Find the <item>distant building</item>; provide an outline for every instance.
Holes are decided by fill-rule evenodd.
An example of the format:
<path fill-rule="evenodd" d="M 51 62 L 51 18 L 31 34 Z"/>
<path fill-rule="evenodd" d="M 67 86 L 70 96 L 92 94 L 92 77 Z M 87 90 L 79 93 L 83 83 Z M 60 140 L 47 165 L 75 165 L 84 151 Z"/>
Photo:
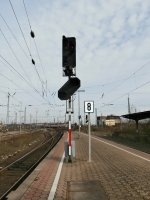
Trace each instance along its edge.
<path fill-rule="evenodd" d="M 97 125 L 100 126 L 105 124 L 106 116 L 97 116 Z"/>
<path fill-rule="evenodd" d="M 107 116 L 105 121 L 105 125 L 108 126 L 113 126 L 117 125 L 121 123 L 121 120 L 119 116 L 109 115 L 111 116 Z"/>

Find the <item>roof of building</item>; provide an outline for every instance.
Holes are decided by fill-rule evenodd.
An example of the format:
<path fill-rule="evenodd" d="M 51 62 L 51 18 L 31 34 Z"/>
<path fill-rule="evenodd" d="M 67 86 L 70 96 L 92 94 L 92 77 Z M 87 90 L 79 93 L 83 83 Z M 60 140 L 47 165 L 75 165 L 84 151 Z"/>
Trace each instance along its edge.
<path fill-rule="evenodd" d="M 138 120 L 147 119 L 145 118 L 150 118 L 150 111 L 146 111 L 142 112 L 134 113 L 123 115 L 122 116 L 122 117 L 135 120 L 137 121 Z"/>
<path fill-rule="evenodd" d="M 120 117 L 118 116 L 110 115 L 106 117 L 106 120 L 117 119 L 121 120 L 120 119 Z"/>
<path fill-rule="evenodd" d="M 106 116 L 97 116 L 97 120 L 105 120 L 106 118 Z"/>

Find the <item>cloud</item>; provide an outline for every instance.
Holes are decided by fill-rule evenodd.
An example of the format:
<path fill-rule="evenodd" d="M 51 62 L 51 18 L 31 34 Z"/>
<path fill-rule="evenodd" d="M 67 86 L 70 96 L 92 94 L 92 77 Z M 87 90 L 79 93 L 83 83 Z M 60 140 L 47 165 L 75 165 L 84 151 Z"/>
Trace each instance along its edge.
<path fill-rule="evenodd" d="M 104 103 L 118 97 L 133 88 L 148 80 L 149 69 L 145 67 L 137 74 L 135 74 L 138 78 L 135 86 L 135 79 L 133 78 L 121 86 L 120 82 L 116 80 L 123 80 L 135 71 L 141 66 L 149 60 L 149 39 L 150 27 L 149 16 L 150 2 L 147 0 L 128 0 L 124 1 L 116 0 L 101 1 L 97 0 L 78 0 L 74 1 L 62 0 L 51 1 L 45 0 L 34 1 L 25 0 L 32 27 L 35 33 L 35 37 L 45 72 L 44 76 L 34 44 L 30 36 L 30 31 L 28 23 L 22 3 L 19 1 L 12 1 L 23 30 L 30 49 L 37 65 L 37 68 L 43 80 L 47 77 L 48 83 L 48 89 L 55 92 L 67 81 L 67 77 L 62 77 L 62 35 L 76 37 L 77 49 L 77 68 L 76 66 L 77 76 L 81 79 L 82 89 L 87 88 L 83 98 L 93 99 L 98 106 L 99 104 L 100 91 L 106 93 L 103 99 Z M 26 59 L 5 25 L 1 23 L 2 28 L 6 36 L 23 65 L 25 70 L 30 78 L 33 85 L 41 92 L 41 84 L 30 59 Z M 28 54 L 27 50 L 9 4 L 3 0 L 0 11 L 8 22 L 22 46 Z M 38 95 L 23 81 L 16 74 L 11 72 L 8 67 L 1 65 L 1 69 L 3 69 L 3 73 L 7 74 L 12 80 L 16 81 L 22 88 L 27 90 L 35 96 L 35 100 L 29 98 L 29 94 L 25 93 L 23 100 L 21 95 L 17 94 L 19 99 L 26 103 L 35 103 Z M 1 44 L 1 54 L 6 57 L 11 64 L 21 73 L 26 77 L 3 38 L 0 34 Z M 58 104 L 65 103 L 55 98 L 49 96 L 49 100 Z M 118 99 L 122 104 L 126 105 L 126 95 L 123 99 Z M 125 109 L 124 107 L 118 108 L 115 106 L 113 107 L 120 113 Z M 3 79 L 0 84 L 4 84 L 10 87 L 10 83 Z M 148 93 L 143 96 L 146 105 L 148 97 Z M 142 98 L 139 93 L 136 105 Z M 99 84 L 105 84 L 113 82 L 104 87 Z M 143 90 L 147 90 L 148 86 L 144 86 Z M 88 87 L 92 87 L 93 94 Z M 115 86 L 116 90 L 112 91 Z M 120 84 L 120 88 L 116 86 Z M 42 101 L 42 97 L 38 98 Z"/>

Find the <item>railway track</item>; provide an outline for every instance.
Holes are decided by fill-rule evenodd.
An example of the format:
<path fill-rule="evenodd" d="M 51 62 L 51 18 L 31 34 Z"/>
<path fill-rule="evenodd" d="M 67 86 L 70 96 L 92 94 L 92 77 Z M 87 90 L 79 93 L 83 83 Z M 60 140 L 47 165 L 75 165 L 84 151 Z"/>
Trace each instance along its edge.
<path fill-rule="evenodd" d="M 7 198 L 7 196 L 11 191 L 16 189 L 25 179 L 33 170 L 39 163 L 50 151 L 57 143 L 60 139 L 64 133 L 58 132 L 53 137 L 49 139 L 45 142 L 34 149 L 33 150 L 14 162 L 7 166 L 1 170 L 0 171 L 0 200 L 8 199 Z"/>

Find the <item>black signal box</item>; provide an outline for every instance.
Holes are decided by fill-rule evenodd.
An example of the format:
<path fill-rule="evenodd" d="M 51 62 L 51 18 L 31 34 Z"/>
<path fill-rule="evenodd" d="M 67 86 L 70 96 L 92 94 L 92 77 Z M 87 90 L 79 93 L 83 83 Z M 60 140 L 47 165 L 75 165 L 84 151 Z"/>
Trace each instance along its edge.
<path fill-rule="evenodd" d="M 80 79 L 79 79 L 76 77 L 73 78 L 72 76 L 58 91 L 58 98 L 61 100 L 67 100 L 77 91 L 80 86 Z"/>

